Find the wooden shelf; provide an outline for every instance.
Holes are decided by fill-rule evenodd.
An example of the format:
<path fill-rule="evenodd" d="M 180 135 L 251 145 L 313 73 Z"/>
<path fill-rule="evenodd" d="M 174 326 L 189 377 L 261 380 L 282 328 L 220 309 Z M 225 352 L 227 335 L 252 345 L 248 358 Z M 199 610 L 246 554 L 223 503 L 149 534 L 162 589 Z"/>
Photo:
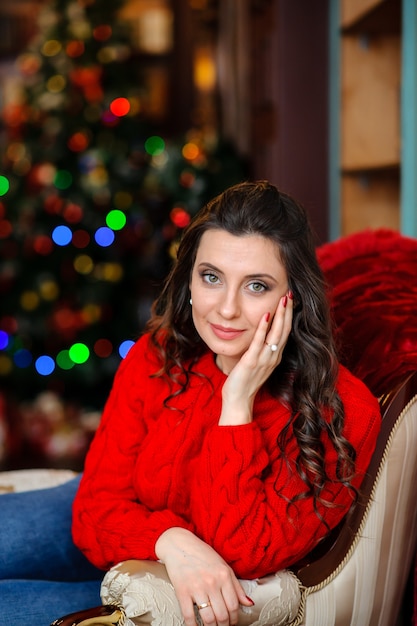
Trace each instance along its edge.
<path fill-rule="evenodd" d="M 339 31 L 341 74 L 340 133 L 340 173 L 341 226 L 343 235 L 367 228 L 384 227 L 398 229 L 400 222 L 401 138 L 401 16 L 402 0 L 340 0 L 340 27 Z"/>
<path fill-rule="evenodd" d="M 357 35 L 343 36 L 342 45 L 342 104 L 341 119 L 342 149 L 341 160 L 342 168 L 362 168 L 390 166 L 400 162 L 400 39 L 396 36 L 361 37 Z"/>

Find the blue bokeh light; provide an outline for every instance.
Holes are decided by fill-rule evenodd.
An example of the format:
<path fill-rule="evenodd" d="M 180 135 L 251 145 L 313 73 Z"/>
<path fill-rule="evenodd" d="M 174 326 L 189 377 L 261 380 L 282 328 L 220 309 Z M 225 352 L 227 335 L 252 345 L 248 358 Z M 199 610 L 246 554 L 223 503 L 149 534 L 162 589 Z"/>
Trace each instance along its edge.
<path fill-rule="evenodd" d="M 72 238 L 72 232 L 69 227 L 64 225 L 60 225 L 55 228 L 52 233 L 52 238 L 55 243 L 60 246 L 66 246 L 71 242 Z"/>
<path fill-rule="evenodd" d="M 55 362 L 50 356 L 44 355 L 37 358 L 35 362 L 35 368 L 38 373 L 44 376 L 48 376 L 54 371 L 55 367 Z"/>
<path fill-rule="evenodd" d="M 20 349 L 14 354 L 13 359 L 16 366 L 20 368 L 26 368 L 30 366 L 33 360 L 32 355 L 29 350 L 25 349 Z"/>
<path fill-rule="evenodd" d="M 127 355 L 129 351 L 134 344 L 135 342 L 131 340 L 126 340 L 120 344 L 118 351 L 119 351 L 119 355 L 124 359 Z"/>
<path fill-rule="evenodd" d="M 9 337 L 7 333 L 5 331 L 1 330 L 0 331 L 0 349 L 2 350 L 7 348 L 9 343 Z"/>
<path fill-rule="evenodd" d="M 107 247 L 111 245 L 114 241 L 115 237 L 115 233 L 110 228 L 106 227 L 101 227 L 96 231 L 95 236 L 95 240 L 98 245 L 102 247 Z"/>

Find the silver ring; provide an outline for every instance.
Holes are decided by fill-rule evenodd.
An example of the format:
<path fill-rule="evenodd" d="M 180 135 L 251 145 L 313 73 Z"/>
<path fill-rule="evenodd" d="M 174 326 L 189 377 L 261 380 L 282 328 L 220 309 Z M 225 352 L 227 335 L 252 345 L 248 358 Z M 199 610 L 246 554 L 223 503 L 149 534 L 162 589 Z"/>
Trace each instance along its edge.
<path fill-rule="evenodd" d="M 202 610 L 203 609 L 211 606 L 211 605 L 210 601 L 209 601 L 199 604 L 196 605 L 198 610 Z"/>
<path fill-rule="evenodd" d="M 272 352 L 274 352 L 278 350 L 278 345 L 276 344 L 270 344 L 266 342 L 265 342 L 268 347 L 269 347 Z"/>

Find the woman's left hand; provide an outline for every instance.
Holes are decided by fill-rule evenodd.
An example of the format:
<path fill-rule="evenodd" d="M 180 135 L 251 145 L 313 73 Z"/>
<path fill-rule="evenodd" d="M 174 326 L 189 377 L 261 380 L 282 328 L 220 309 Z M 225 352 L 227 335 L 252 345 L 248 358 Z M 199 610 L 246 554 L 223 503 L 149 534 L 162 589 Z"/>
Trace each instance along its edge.
<path fill-rule="evenodd" d="M 245 592 L 233 571 L 220 555 L 210 546 L 188 530 L 174 527 L 166 530 L 159 538 L 154 549 L 158 557 L 165 565 L 176 594 L 184 619 L 186 626 L 196 626 L 194 607 L 200 611 L 200 616 L 203 623 L 212 626 L 235 626 L 238 622 L 239 605 L 253 606 L 253 601 L 246 596 Z"/>
<path fill-rule="evenodd" d="M 244 353 L 229 375 L 222 388 L 222 411 L 218 425 L 237 425 L 252 422 L 252 412 L 253 404 L 256 394 L 264 383 L 279 364 L 291 330 L 293 314 L 293 298 L 291 293 L 281 298 L 269 330 L 269 322 L 268 315 L 264 315 L 261 319 L 248 350 Z"/>

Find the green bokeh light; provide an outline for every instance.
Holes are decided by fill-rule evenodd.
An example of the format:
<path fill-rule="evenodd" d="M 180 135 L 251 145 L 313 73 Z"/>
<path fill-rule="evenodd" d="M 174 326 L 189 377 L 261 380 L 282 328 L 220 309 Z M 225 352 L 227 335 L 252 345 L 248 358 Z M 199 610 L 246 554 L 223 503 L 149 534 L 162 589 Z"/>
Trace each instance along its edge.
<path fill-rule="evenodd" d="M 124 213 L 118 209 L 114 209 L 109 212 L 106 217 L 106 223 L 109 228 L 113 230 L 121 230 L 126 224 L 126 217 Z"/>
<path fill-rule="evenodd" d="M 146 152 L 152 156 L 158 155 L 164 152 L 165 148 L 165 141 L 161 137 L 157 136 L 151 136 L 146 140 L 145 144 L 145 148 Z"/>
<path fill-rule="evenodd" d="M 69 350 L 69 356 L 72 361 L 77 364 L 81 364 L 86 362 L 90 355 L 89 349 L 85 344 L 81 343 L 74 343 Z"/>
<path fill-rule="evenodd" d="M 70 172 L 66 170 L 59 170 L 56 174 L 54 179 L 54 183 L 55 187 L 62 190 L 66 189 L 70 187 L 72 183 L 72 176 Z"/>
<path fill-rule="evenodd" d="M 74 361 L 70 358 L 68 350 L 63 350 L 58 353 L 58 354 L 56 358 L 56 362 L 59 367 L 64 370 L 69 370 L 73 368 L 74 366 Z"/>
<path fill-rule="evenodd" d="M 6 194 L 9 191 L 10 185 L 9 181 L 5 176 L 1 175 L 0 176 L 0 196 L 2 196 Z"/>

